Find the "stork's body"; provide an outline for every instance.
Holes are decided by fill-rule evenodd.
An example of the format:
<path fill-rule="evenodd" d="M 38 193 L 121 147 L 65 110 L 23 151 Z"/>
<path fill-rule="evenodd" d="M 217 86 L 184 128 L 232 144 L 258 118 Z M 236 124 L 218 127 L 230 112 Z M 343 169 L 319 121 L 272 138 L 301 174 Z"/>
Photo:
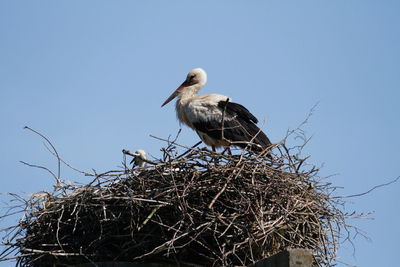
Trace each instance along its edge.
<path fill-rule="evenodd" d="M 178 97 L 176 104 L 176 110 L 178 119 L 183 123 L 195 130 L 204 143 L 210 146 L 214 149 L 220 147 L 227 147 L 231 145 L 242 147 L 254 151 L 260 151 L 272 145 L 268 138 L 256 125 L 258 121 L 256 117 L 249 112 L 245 107 L 239 104 L 231 102 L 227 96 L 217 94 L 195 95 L 205 84 L 207 79 L 206 73 L 201 69 L 194 69 L 188 75 L 186 79 L 178 89 L 164 102 L 162 106 L 170 102 L 173 98 Z"/>

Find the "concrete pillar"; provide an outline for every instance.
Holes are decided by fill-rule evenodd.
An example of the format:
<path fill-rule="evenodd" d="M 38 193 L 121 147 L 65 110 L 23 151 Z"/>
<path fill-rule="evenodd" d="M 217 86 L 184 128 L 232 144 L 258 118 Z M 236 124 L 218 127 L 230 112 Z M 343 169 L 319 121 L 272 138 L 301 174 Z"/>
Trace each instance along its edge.
<path fill-rule="evenodd" d="M 302 249 L 289 249 L 278 253 L 272 256 L 262 260 L 254 264 L 247 266 L 250 267 L 312 267 L 313 258 L 310 250 Z"/>
<path fill-rule="evenodd" d="M 249 267 L 312 267 L 313 258 L 310 250 L 302 249 L 289 249 L 278 253 L 270 257 L 264 259 L 254 264 L 246 266 Z M 140 264 L 136 263 L 120 262 L 105 262 L 103 263 L 96 263 L 96 267 L 177 267 L 177 264 L 170 264 L 148 263 L 144 263 Z M 180 264 L 181 267 L 202 267 L 201 262 L 196 264 Z M 92 267 L 94 264 L 81 264 L 74 267 Z"/>

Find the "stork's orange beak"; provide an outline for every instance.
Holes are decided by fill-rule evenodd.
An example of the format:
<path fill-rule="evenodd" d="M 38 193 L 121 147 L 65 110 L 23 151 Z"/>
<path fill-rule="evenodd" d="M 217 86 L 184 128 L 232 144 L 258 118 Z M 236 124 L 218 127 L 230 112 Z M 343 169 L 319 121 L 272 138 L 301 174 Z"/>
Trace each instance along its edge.
<path fill-rule="evenodd" d="M 180 91 L 181 91 L 186 87 L 190 85 L 187 81 L 183 82 L 169 97 L 161 106 L 162 107 L 167 104 L 171 101 L 177 96 Z"/>
<path fill-rule="evenodd" d="M 175 93 L 172 93 L 169 97 L 161 106 L 162 107 L 174 99 L 178 94 L 178 91 L 179 87 L 178 89 L 173 92 Z"/>

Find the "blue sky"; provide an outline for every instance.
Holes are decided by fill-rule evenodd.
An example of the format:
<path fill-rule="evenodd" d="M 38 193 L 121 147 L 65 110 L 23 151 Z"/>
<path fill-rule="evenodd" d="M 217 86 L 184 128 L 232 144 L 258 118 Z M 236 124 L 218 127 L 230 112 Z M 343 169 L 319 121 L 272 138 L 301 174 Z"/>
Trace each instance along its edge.
<path fill-rule="evenodd" d="M 316 102 L 320 102 L 305 129 L 308 135 L 313 137 L 306 150 L 311 162 L 319 165 L 324 164 L 321 175 L 334 175 L 329 181 L 344 188 L 338 193 L 345 195 L 362 192 L 378 184 L 386 182 L 400 175 L 398 150 L 400 143 L 400 104 L 400 1 L 345 0 L 329 1 L 49 1 L 38 1 L 0 1 L 0 130 L 1 167 L 0 191 L 27 194 L 52 187 L 51 177 L 42 171 L 22 166 L 21 160 L 55 169 L 57 165 L 38 137 L 21 127 L 27 125 L 47 135 L 63 158 L 79 169 L 103 171 L 118 168 L 122 159 L 121 150 L 142 148 L 157 158 L 162 143 L 149 137 L 150 134 L 162 137 L 176 134 L 179 128 L 173 104 L 160 108 L 161 104 L 182 81 L 191 69 L 202 66 L 208 73 L 208 85 L 200 92 L 226 94 L 250 109 L 265 125 L 265 131 L 273 142 L 281 140 L 288 129 L 296 127 L 307 115 Z M 371 219 L 350 222 L 366 232 L 370 239 L 357 238 L 355 255 L 347 244 L 339 251 L 340 260 L 356 266 L 396 266 L 400 216 L 396 209 L 400 199 L 400 182 L 353 200 L 345 208 L 362 212 L 375 211 Z M 191 145 L 198 141 L 196 134 L 184 126 L 179 143 Z M 62 172 L 65 179 L 86 182 L 85 178 L 63 167 Z M 1 267 L 12 263 L 0 263 Z M 0 227 L 9 222 L 0 222 Z"/>

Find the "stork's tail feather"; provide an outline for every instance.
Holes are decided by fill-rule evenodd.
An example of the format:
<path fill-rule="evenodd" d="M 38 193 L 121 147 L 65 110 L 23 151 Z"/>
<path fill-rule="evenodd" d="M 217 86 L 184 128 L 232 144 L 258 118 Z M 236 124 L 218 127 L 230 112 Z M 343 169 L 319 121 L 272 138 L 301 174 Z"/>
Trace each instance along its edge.
<path fill-rule="evenodd" d="M 239 119 L 239 125 L 233 128 L 229 131 L 224 132 L 224 137 L 230 141 L 231 145 L 239 147 L 247 150 L 257 154 L 267 150 L 272 144 L 269 139 L 262 130 L 259 129 L 254 123 L 241 121 Z M 269 151 L 265 154 L 269 156 Z"/>
<path fill-rule="evenodd" d="M 253 140 L 246 142 L 245 141 L 241 142 L 233 142 L 233 145 L 235 145 L 247 150 L 258 153 L 264 151 L 269 148 L 272 144 L 270 143 L 268 139 L 266 140 L 262 138 L 258 138 L 257 135 Z"/>

